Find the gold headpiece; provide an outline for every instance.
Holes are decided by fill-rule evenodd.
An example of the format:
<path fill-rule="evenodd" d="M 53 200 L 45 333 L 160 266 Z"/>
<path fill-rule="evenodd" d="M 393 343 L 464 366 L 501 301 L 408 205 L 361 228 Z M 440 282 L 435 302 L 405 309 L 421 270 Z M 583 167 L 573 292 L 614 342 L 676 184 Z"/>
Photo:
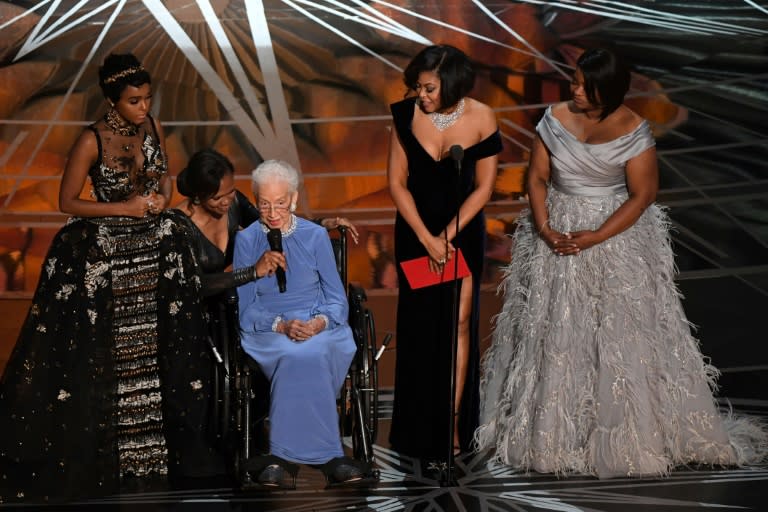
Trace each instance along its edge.
<path fill-rule="evenodd" d="M 106 78 L 104 81 L 105 84 L 109 84 L 114 82 L 123 77 L 136 73 L 141 72 L 146 70 L 141 66 L 134 66 L 136 67 L 131 67 L 113 74 Z"/>

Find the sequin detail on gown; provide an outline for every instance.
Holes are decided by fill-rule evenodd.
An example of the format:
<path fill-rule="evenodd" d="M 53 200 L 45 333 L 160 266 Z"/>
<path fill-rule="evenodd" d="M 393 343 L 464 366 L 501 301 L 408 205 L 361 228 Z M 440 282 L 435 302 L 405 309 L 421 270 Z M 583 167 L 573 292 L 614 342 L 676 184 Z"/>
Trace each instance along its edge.
<path fill-rule="evenodd" d="M 200 406 L 211 388 L 201 385 L 208 367 L 197 362 L 209 356 L 202 336 L 205 326 L 200 306 L 200 281 L 185 226 L 178 212 L 168 211 L 140 218 L 123 217 L 73 218 L 55 235 L 46 257 L 32 304 L 0 382 L 0 501 L 58 502 L 119 492 L 124 484 L 136 489 L 153 489 L 153 485 L 167 486 L 165 477 L 189 461 L 182 449 L 208 415 Z M 155 193 L 167 168 L 151 118 L 147 120 L 135 140 L 144 142 L 133 147 L 129 138 L 114 135 L 100 123 L 88 128 L 96 134 L 100 156 L 90 172 L 95 197 L 101 201 L 121 201 L 133 194 Z"/>
<path fill-rule="evenodd" d="M 146 222 L 119 221 L 112 226 L 111 243 L 115 250 L 111 261 L 112 285 L 114 304 L 112 332 L 114 343 L 115 372 L 117 380 L 117 435 L 121 475 L 131 474 L 141 476 L 153 472 L 167 475 L 167 449 L 163 432 L 162 402 L 158 367 L 157 310 L 156 298 L 159 266 L 159 239 L 146 232 Z"/>

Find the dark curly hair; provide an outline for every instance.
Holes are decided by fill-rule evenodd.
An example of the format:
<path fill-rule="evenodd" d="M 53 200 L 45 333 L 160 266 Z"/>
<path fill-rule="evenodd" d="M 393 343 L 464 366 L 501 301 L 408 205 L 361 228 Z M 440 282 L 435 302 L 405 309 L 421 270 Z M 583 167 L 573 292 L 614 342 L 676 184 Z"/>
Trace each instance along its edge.
<path fill-rule="evenodd" d="M 601 107 L 600 121 L 604 119 L 621 105 L 629 88 L 631 75 L 628 66 L 614 53 L 608 49 L 595 48 L 584 51 L 577 61 L 577 67 L 582 73 L 584 77 L 584 89 L 588 99 L 593 105 Z"/>
<path fill-rule="evenodd" d="M 447 109 L 457 104 L 461 98 L 467 95 L 474 88 L 475 78 L 475 71 L 468 57 L 461 50 L 449 45 L 436 45 L 425 48 L 414 57 L 405 69 L 403 77 L 405 85 L 411 90 L 415 90 L 420 72 L 431 71 L 436 73 L 440 79 L 440 109 Z"/>
<path fill-rule="evenodd" d="M 185 169 L 181 171 L 177 177 L 177 187 L 180 193 L 187 197 L 203 201 L 212 197 L 218 192 L 222 178 L 226 175 L 234 173 L 234 167 L 228 158 L 211 148 L 207 148 L 194 153 L 190 159 Z"/>
<path fill-rule="evenodd" d="M 124 89 L 128 86 L 140 87 L 145 84 L 151 84 L 150 74 L 142 67 L 140 61 L 132 54 L 128 53 L 126 54 L 111 54 L 107 56 L 103 65 L 98 69 L 99 77 L 99 84 L 105 97 L 114 102 L 118 101 Z"/>

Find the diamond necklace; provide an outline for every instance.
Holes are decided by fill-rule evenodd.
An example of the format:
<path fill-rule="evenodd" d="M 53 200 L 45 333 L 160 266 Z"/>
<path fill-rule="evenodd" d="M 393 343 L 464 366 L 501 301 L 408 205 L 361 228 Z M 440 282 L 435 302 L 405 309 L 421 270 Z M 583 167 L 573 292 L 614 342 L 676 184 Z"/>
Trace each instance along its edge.
<path fill-rule="evenodd" d="M 437 112 L 434 112 L 427 114 L 435 127 L 441 132 L 450 127 L 460 118 L 463 113 L 465 103 L 464 98 L 461 98 L 457 104 L 456 108 L 452 112 L 445 114 Z"/>

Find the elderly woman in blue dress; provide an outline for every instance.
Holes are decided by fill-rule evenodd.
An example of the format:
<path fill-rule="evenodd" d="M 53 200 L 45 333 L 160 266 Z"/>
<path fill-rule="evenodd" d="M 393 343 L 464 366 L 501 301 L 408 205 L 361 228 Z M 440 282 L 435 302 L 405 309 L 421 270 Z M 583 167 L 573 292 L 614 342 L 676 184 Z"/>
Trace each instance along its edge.
<path fill-rule="evenodd" d="M 243 348 L 259 365 L 271 383 L 270 424 L 270 455 L 248 466 L 258 475 L 257 479 L 262 485 L 286 488 L 294 487 L 298 463 L 321 467 L 330 483 L 348 483 L 362 481 L 364 474 L 363 466 L 344 456 L 338 424 L 336 399 L 356 349 L 351 329 L 347 324 L 348 302 L 337 268 L 329 236 L 323 227 L 295 215 L 299 178 L 296 170 L 284 162 L 271 160 L 263 163 L 253 172 L 253 186 L 261 221 L 238 233 L 235 246 L 234 268 L 252 266 L 264 253 L 271 266 L 268 275 L 238 288 Z M 284 257 L 270 249 L 268 234 L 270 230 L 280 230 Z M 285 272 L 286 289 L 281 293 L 276 274 L 279 268 Z"/>

